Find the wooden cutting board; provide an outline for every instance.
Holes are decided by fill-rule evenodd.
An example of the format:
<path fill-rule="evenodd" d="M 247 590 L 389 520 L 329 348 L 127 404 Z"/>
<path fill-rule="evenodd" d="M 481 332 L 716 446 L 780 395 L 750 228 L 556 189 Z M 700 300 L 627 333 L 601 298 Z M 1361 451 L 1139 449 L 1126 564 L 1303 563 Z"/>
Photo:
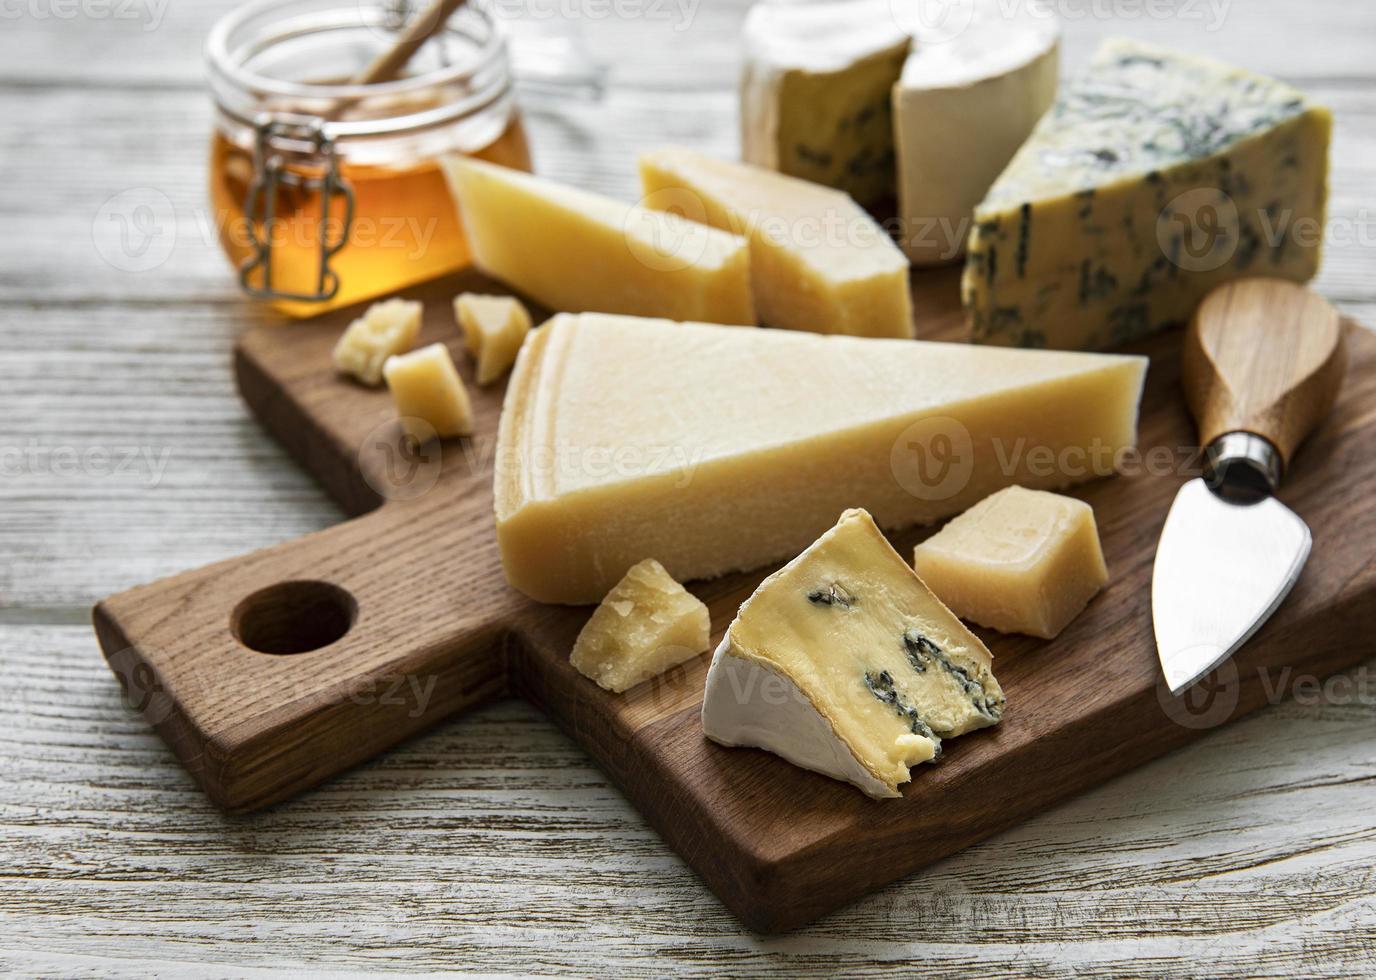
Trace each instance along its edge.
<path fill-rule="evenodd" d="M 1142 457 L 1124 459 L 1124 474 L 1073 490 L 1095 508 L 1112 583 L 1057 640 L 1048 642 L 983 631 L 1009 702 L 1001 725 L 948 742 L 940 764 L 917 769 L 901 800 L 879 801 L 761 751 L 723 748 L 704 740 L 698 719 L 707 655 L 619 697 L 603 691 L 570 668 L 567 655 L 590 610 L 537 605 L 505 584 L 493 531 L 490 479 L 502 388 L 477 389 L 452 317 L 450 298 L 461 289 L 501 290 L 469 275 L 410 291 L 427 304 L 422 342 L 446 341 L 468 380 L 478 416 L 477 435 L 414 453 L 404 450 L 386 391 L 365 389 L 333 375 L 329 353 L 353 309 L 311 322 L 249 330 L 236 346 L 235 371 L 241 393 L 256 416 L 318 479 L 353 520 L 304 538 L 121 593 L 97 605 L 94 625 L 121 685 L 218 805 L 231 812 L 251 811 L 289 798 L 460 711 L 501 697 L 523 696 L 542 708 L 597 761 L 672 846 L 743 921 L 760 932 L 790 929 L 1174 748 L 1309 681 L 1363 660 L 1376 627 L 1376 501 L 1376 337 L 1349 326 L 1350 368 L 1337 408 L 1296 459 L 1281 495 L 1314 531 L 1314 553 L 1293 594 L 1234 662 L 1182 698 L 1171 698 L 1159 676 L 1151 627 L 1150 578 L 1156 541 L 1176 490 L 1196 469 L 1194 432 L 1179 392 L 1175 333 L 1138 347 L 1152 358 L 1140 423 Z M 919 332 L 926 339 L 957 338 L 961 323 L 954 269 L 919 274 L 914 285 Z M 766 571 L 693 585 L 713 611 L 713 645 Z M 904 554 L 931 529 L 893 536 Z"/>

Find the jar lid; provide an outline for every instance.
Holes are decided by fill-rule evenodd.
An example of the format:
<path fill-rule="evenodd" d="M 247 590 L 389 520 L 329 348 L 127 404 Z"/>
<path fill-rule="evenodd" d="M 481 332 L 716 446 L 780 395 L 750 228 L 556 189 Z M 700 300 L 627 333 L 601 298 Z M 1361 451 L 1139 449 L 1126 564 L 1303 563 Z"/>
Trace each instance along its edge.
<path fill-rule="evenodd" d="M 477 113 L 510 94 L 511 83 L 506 47 L 491 15 L 473 1 L 457 12 L 412 61 L 417 73 L 393 81 L 364 85 L 330 81 L 350 76 L 393 43 L 404 23 L 387 8 L 356 0 L 255 0 L 218 20 L 205 44 L 211 87 L 219 110 L 240 124 L 254 126 L 265 111 L 292 117 L 320 117 L 332 138 L 397 134 L 446 124 Z M 332 119 L 340 105 L 349 109 Z"/>

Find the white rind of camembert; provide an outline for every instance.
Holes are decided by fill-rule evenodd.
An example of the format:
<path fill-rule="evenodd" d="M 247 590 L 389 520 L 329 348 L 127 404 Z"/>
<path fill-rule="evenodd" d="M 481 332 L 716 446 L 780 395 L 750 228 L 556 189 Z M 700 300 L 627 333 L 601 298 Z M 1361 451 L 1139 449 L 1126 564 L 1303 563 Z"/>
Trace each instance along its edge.
<path fill-rule="evenodd" d="M 991 670 L 992 655 L 932 593 L 886 540 L 866 510 L 852 509 L 803 553 L 764 581 L 743 605 L 715 653 L 707 680 L 702 716 L 705 736 L 724 745 L 763 748 L 802 767 L 851 783 L 874 798 L 895 797 L 910 778 L 910 766 L 939 758 L 942 740 L 999 722 L 1005 697 Z"/>
<path fill-rule="evenodd" d="M 866 207 L 884 206 L 893 199 L 894 152 L 890 94 L 910 48 L 910 37 L 885 0 L 850 0 L 844 3 L 758 3 L 750 9 L 742 29 L 745 53 L 741 82 L 741 125 L 742 157 L 746 162 L 842 190 Z"/>
<path fill-rule="evenodd" d="M 1052 14 L 1009 8 L 1003 0 L 966 0 L 969 21 L 947 38 L 940 31 L 918 32 L 914 48 L 893 91 L 898 206 L 903 249 L 915 265 L 949 262 L 963 252 L 974 209 L 1056 98 L 1059 66 L 1059 23 Z"/>
<path fill-rule="evenodd" d="M 759 748 L 775 753 L 794 765 L 853 784 L 873 798 L 893 798 L 900 793 L 872 774 L 839 739 L 830 723 L 787 676 L 734 652 L 728 635 L 716 648 L 706 681 L 702 720 L 704 731 L 712 740 L 729 747 Z M 931 758 L 930 743 L 923 739 L 914 743 L 913 765 Z"/>
<path fill-rule="evenodd" d="M 1000 0 L 962 0 L 933 5 L 909 0 L 813 0 L 801 3 L 760 3 L 751 8 L 743 28 L 745 55 L 741 86 L 741 136 L 744 161 L 843 191 L 875 214 L 891 215 L 896 203 L 901 245 L 915 265 L 950 261 L 961 253 L 973 209 L 1055 98 L 1058 73 L 1059 25 L 1052 11 Z"/>

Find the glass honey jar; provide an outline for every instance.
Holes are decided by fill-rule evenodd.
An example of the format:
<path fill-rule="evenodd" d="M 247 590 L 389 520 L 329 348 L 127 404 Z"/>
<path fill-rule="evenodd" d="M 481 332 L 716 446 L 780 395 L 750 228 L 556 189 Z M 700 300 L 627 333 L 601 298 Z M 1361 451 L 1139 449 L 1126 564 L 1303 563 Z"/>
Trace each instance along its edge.
<path fill-rule="evenodd" d="M 206 46 L 216 116 L 210 156 L 210 197 L 222 247 L 238 269 L 243 289 L 293 316 L 306 316 L 378 296 L 468 265 L 470 255 L 439 164 L 441 155 L 457 152 L 528 171 L 531 164 L 527 138 L 515 103 L 507 47 L 492 17 L 473 2 L 460 9 L 412 58 L 403 78 L 361 86 L 347 82 L 392 44 L 406 21 L 406 11 L 393 2 L 374 7 L 369 0 L 260 0 L 237 9 L 217 23 Z"/>

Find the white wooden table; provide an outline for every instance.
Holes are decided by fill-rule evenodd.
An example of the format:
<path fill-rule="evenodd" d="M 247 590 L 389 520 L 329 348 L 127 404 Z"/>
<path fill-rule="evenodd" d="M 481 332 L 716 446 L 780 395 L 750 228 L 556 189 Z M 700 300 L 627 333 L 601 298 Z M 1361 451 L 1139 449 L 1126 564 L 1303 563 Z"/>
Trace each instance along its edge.
<path fill-rule="evenodd" d="M 667 972 L 996 974 L 1062 976 L 1111 970 L 1141 975 L 1376 975 L 1376 660 L 1312 697 L 1277 705 L 790 936 L 763 938 L 745 932 L 579 751 L 524 703 L 499 704 L 439 729 L 300 799 L 251 818 L 226 818 L 211 808 L 160 741 L 123 703 L 87 623 L 92 602 L 113 591 L 327 526 L 341 515 L 246 415 L 232 388 L 227 356 L 234 333 L 253 319 L 208 231 L 203 179 L 210 110 L 202 82 L 201 42 L 227 0 L 10 0 L 0 5 L 0 736 L 0 970 L 64 975 L 187 970 L 222 973 L 275 968 L 661 975 Z M 1330 245 L 1319 288 L 1346 311 L 1376 326 L 1376 5 L 1364 0 L 1065 0 L 1068 68 L 1080 65 L 1101 35 L 1125 33 L 1215 55 L 1296 81 L 1337 110 Z M 663 7 L 664 17 L 597 18 L 589 0 L 579 23 L 589 47 L 613 66 L 606 100 L 529 105 L 539 169 L 589 187 L 631 197 L 634 151 L 667 140 L 734 154 L 737 0 Z M 154 248 L 171 248 L 157 268 L 133 272 L 101 257 L 130 201 L 157 202 Z"/>

